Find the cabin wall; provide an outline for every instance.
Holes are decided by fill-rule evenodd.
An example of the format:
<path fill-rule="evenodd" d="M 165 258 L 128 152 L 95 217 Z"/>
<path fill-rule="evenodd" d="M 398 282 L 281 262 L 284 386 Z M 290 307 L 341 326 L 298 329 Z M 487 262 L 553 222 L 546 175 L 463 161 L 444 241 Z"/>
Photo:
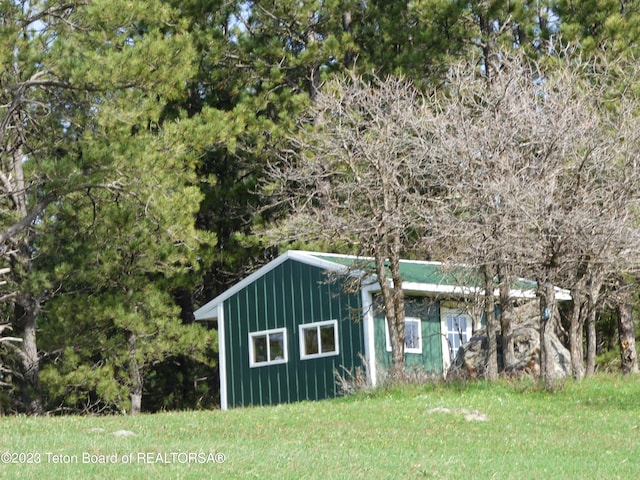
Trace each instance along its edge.
<path fill-rule="evenodd" d="M 442 334 L 440 312 L 440 301 L 429 297 L 413 296 L 406 296 L 405 301 L 405 317 L 421 318 L 422 353 L 405 353 L 406 370 L 410 373 L 417 370 L 432 374 L 443 374 Z M 379 302 L 373 302 L 376 306 L 374 316 L 374 338 L 378 376 L 383 379 L 385 370 L 390 370 L 392 363 L 391 354 L 388 350 L 386 324 L 384 312 L 379 306 Z"/>
<path fill-rule="evenodd" d="M 225 342 L 225 353 L 227 361 L 227 399 L 229 407 L 256 405 L 264 405 L 329 398 L 338 394 L 334 371 L 343 372 L 342 366 L 351 370 L 362 363 L 359 353 L 364 351 L 364 342 L 361 318 L 361 303 L 359 294 L 345 294 L 342 280 L 329 281 L 324 270 L 292 260 L 287 260 L 224 302 L 224 314 L 226 331 Z M 299 325 L 324 321 L 337 320 L 339 355 L 301 360 Z M 287 363 L 251 367 L 249 356 L 249 333 L 280 328 L 286 328 Z"/>

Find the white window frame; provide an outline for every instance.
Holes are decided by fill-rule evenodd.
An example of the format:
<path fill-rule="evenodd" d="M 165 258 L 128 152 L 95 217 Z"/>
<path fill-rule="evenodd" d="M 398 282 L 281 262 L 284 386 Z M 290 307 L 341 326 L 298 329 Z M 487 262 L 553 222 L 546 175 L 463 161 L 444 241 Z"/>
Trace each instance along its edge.
<path fill-rule="evenodd" d="M 300 356 L 300 360 L 305 360 L 339 355 L 338 323 L 335 319 L 332 320 L 303 324 L 298 325 L 299 336 Z M 318 339 L 320 339 L 320 327 L 332 326 L 334 330 L 334 350 L 329 352 L 321 352 L 321 343 L 319 340 L 318 349 L 318 353 L 310 354 L 305 353 L 306 347 L 304 335 L 304 330 L 316 328 Z"/>
<path fill-rule="evenodd" d="M 467 311 L 459 307 L 445 305 L 441 307 L 441 325 L 443 336 L 443 360 L 447 369 L 453 362 L 457 354 L 457 352 L 463 345 L 467 343 L 472 336 L 473 330 L 473 318 Z M 447 317 L 465 317 L 467 324 L 466 330 L 462 333 L 466 337 L 466 341 L 461 342 L 461 345 L 452 352 L 452 344 L 449 338 L 450 335 L 459 335 L 458 332 L 449 331 Z"/>
<path fill-rule="evenodd" d="M 267 366 L 287 363 L 288 359 L 287 336 L 287 332 L 286 328 L 280 328 L 276 329 L 272 329 L 253 332 L 249 332 L 249 363 L 251 368 Z M 270 342 L 269 337 L 275 334 L 282 334 L 283 338 L 283 357 L 272 360 L 269 360 L 270 356 Z M 267 339 L 267 361 L 255 362 L 254 341 L 254 337 L 261 337 L 266 335 Z"/>
<path fill-rule="evenodd" d="M 422 354 L 423 350 L 422 349 L 423 342 L 422 335 L 422 319 L 418 317 L 405 317 L 405 353 L 416 354 Z M 418 340 L 419 348 L 408 348 L 406 345 L 406 323 L 418 323 Z M 386 317 L 385 318 L 386 347 L 387 352 L 391 352 L 392 350 L 390 338 L 390 334 L 388 321 Z"/>

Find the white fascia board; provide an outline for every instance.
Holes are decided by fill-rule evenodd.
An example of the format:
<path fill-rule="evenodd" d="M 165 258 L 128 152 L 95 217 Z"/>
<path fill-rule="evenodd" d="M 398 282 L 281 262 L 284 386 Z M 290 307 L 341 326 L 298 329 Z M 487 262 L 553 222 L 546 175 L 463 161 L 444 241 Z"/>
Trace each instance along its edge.
<path fill-rule="evenodd" d="M 572 300 L 572 298 L 571 294 L 569 290 L 558 287 L 554 287 L 555 291 L 556 299 L 567 301 Z"/>
<path fill-rule="evenodd" d="M 412 282 L 403 282 L 402 287 L 403 291 L 408 292 L 424 293 L 443 294 L 448 294 L 466 296 L 473 295 L 483 290 L 473 287 L 468 287 L 436 284 Z M 380 292 L 380 286 L 377 282 L 369 287 L 371 292 Z M 388 282 L 391 287 L 393 286 L 393 281 L 389 279 Z"/>
<path fill-rule="evenodd" d="M 290 250 L 265 265 L 194 312 L 195 320 L 201 320 L 217 318 L 217 307 L 230 297 L 289 259 L 294 259 L 303 263 L 323 269 L 332 271 L 348 273 L 355 277 L 365 277 L 366 273 L 361 270 L 350 271 L 346 266 L 321 258 L 324 255 L 331 257 L 358 258 L 351 255 L 329 254 L 324 254 L 320 252 L 310 252 L 294 250 Z M 479 293 L 483 290 L 476 287 L 470 287 L 410 282 L 403 282 L 403 290 L 407 291 L 468 296 Z M 379 291 L 375 275 L 370 275 L 362 280 L 363 288 L 367 288 L 370 292 Z M 518 298 L 536 298 L 535 291 L 512 290 L 512 296 Z M 570 300 L 571 296 L 567 290 L 556 287 L 556 295 L 559 300 Z M 418 264 L 440 264 L 439 262 L 407 261 Z M 363 260 L 368 260 L 364 257 L 359 258 Z"/>
<path fill-rule="evenodd" d="M 538 297 L 536 290 L 530 290 L 512 289 L 510 292 L 510 297 L 514 298 L 531 299 L 539 298 Z M 557 300 L 568 301 L 572 299 L 570 292 L 568 290 L 558 287 L 554 287 L 555 292 L 555 296 Z M 494 293 L 495 297 L 499 296 L 499 290 L 495 290 Z"/>
<path fill-rule="evenodd" d="M 374 325 L 373 305 L 372 292 L 375 286 L 380 287 L 376 284 L 367 286 L 361 289 L 361 300 L 363 312 L 363 327 L 365 355 L 365 359 L 367 363 L 369 379 L 371 385 L 376 387 L 377 381 L 377 374 L 375 352 Z"/>
<path fill-rule="evenodd" d="M 227 384 L 227 372 L 226 357 L 225 338 L 226 332 L 224 314 L 224 306 L 222 302 L 217 305 L 218 333 L 218 344 L 219 360 L 218 360 L 220 388 L 220 404 L 221 410 L 228 410 Z"/>
<path fill-rule="evenodd" d="M 403 282 L 402 288 L 406 292 L 426 293 L 435 294 L 444 294 L 462 296 L 471 296 L 484 293 L 484 289 L 477 287 L 468 287 L 448 285 L 420 283 L 414 282 Z M 513 298 L 530 299 L 536 299 L 537 295 L 535 290 L 530 290 L 512 289 L 509 296 Z M 571 300 L 571 296 L 568 290 L 555 287 L 556 293 L 556 299 L 565 301 Z M 370 292 L 378 292 L 381 290 L 378 283 L 370 287 Z M 499 295 L 499 290 L 495 289 L 494 294 L 497 298 Z M 389 285 L 392 286 L 394 284 L 389 279 Z"/>
<path fill-rule="evenodd" d="M 217 318 L 217 307 L 221 304 L 222 300 L 218 301 L 219 296 L 217 298 L 209 302 L 194 312 L 194 316 L 196 321 L 208 320 Z"/>
<path fill-rule="evenodd" d="M 478 288 L 449 285 L 433 284 L 410 282 L 403 282 L 402 287 L 403 291 L 432 293 L 439 294 L 446 294 L 461 295 L 465 296 L 472 295 L 480 291 Z"/>
<path fill-rule="evenodd" d="M 323 254 L 315 252 L 310 252 L 294 250 L 290 250 L 284 254 L 291 258 L 299 261 L 308 265 L 317 267 L 322 269 L 334 271 L 341 271 L 345 272 L 349 271 L 348 267 L 325 259 L 317 258 Z M 332 254 L 333 257 L 343 257 L 343 255 Z"/>
<path fill-rule="evenodd" d="M 327 256 L 367 261 L 373 261 L 371 257 L 357 257 L 352 255 L 317 252 L 295 251 L 289 251 L 292 257 L 311 265 L 330 270 L 343 271 L 349 271 L 349 267 L 327 260 L 323 260 L 317 257 Z M 450 294 L 468 296 L 481 293 L 485 290 L 480 287 L 467 287 L 463 286 L 413 282 L 403 282 L 402 290 L 409 291 L 422 292 L 440 294 Z M 370 292 L 378 292 L 380 288 L 375 274 L 369 274 L 362 281 L 363 288 L 368 288 Z M 532 299 L 537 297 L 536 290 L 511 289 L 510 296 L 516 298 Z M 556 292 L 556 298 L 560 300 L 571 300 L 570 291 L 559 287 L 554 287 Z M 410 260 L 402 260 L 402 262 L 423 265 L 441 266 L 445 263 L 434 261 Z M 357 277 L 364 277 L 368 274 L 361 270 L 354 270 L 349 273 Z M 494 295 L 499 296 L 499 290 L 495 289 Z M 389 278 L 389 285 L 393 287 L 393 282 Z M 520 277 L 519 281 L 527 281 Z"/>

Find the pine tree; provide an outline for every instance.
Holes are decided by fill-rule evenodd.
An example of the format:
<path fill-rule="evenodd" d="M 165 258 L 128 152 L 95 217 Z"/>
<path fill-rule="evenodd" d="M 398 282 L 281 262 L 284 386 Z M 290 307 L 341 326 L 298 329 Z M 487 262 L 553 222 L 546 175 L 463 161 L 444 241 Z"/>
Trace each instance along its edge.
<path fill-rule="evenodd" d="M 39 374 L 42 353 L 37 340 L 38 318 L 46 313 L 46 303 L 57 295 L 60 287 L 53 272 L 62 262 L 49 257 L 49 270 L 39 265 L 59 223 L 60 214 L 72 197 L 85 196 L 88 202 L 98 194 L 115 197 L 135 191 L 134 176 L 123 167 L 137 164 L 140 173 L 146 168 L 138 154 L 148 138 L 134 133 L 156 129 L 165 104 L 181 95 L 190 71 L 192 57 L 189 37 L 177 29 L 169 36 L 163 29 L 164 25 L 181 25 L 177 13 L 158 0 L 136 5 L 125 1 L 97 1 L 79 4 L 57 1 L 25 1 L 4 3 L 0 37 L 2 56 L 2 109 L 0 113 L 0 174 L 2 193 L 0 236 L 3 261 L 12 268 L 4 298 L 15 334 L 23 340 L 13 350 L 17 358 L 20 397 L 15 404 L 16 409 L 39 413 L 43 411 Z"/>

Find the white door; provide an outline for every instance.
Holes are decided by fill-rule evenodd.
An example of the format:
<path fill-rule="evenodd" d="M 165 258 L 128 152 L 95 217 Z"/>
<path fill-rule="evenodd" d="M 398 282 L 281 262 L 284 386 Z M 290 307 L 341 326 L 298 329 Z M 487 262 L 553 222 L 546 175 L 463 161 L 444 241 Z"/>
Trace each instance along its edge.
<path fill-rule="evenodd" d="M 472 319 L 470 315 L 459 308 L 442 307 L 441 310 L 441 323 L 443 335 L 443 363 L 446 370 L 451 365 L 456 357 L 458 350 L 464 343 L 468 342 L 472 335 Z"/>

